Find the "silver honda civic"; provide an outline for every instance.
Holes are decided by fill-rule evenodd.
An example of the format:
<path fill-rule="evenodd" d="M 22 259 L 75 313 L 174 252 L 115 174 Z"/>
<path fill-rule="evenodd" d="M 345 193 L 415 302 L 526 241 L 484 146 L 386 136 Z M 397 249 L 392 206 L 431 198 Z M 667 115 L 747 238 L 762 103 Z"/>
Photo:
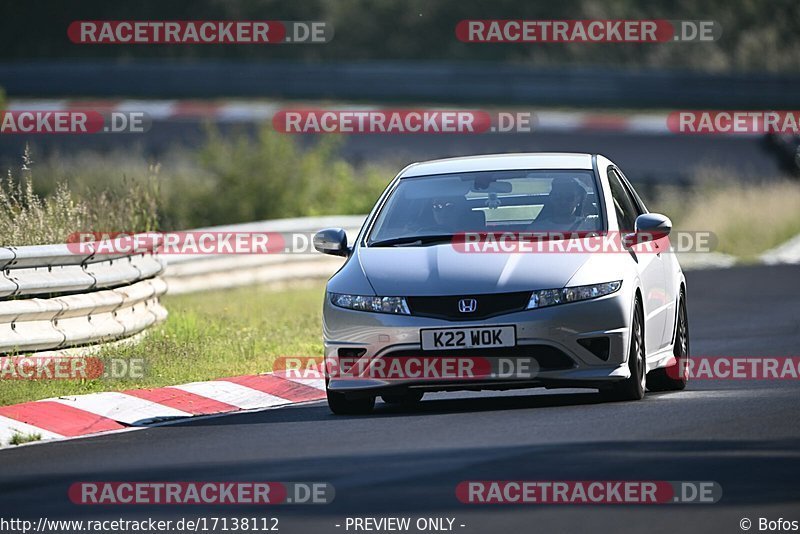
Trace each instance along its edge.
<path fill-rule="evenodd" d="M 325 229 L 314 236 L 316 250 L 347 258 L 340 270 L 328 281 L 323 308 L 323 330 L 328 404 L 335 414 L 368 413 L 379 395 L 386 403 L 412 404 L 421 400 L 425 392 L 438 391 L 576 387 L 595 388 L 611 400 L 640 400 L 646 391 L 683 390 L 689 353 L 685 278 L 668 240 L 672 222 L 665 216 L 649 212 L 618 166 L 601 155 L 564 153 L 522 153 L 455 158 L 415 163 L 402 170 L 382 194 L 356 237 L 350 241 L 342 229 Z"/>

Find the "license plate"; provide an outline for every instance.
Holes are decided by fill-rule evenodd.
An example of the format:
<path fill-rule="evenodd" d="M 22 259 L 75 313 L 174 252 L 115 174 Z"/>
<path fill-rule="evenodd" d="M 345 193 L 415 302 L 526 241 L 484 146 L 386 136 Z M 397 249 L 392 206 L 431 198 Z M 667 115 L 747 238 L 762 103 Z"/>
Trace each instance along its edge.
<path fill-rule="evenodd" d="M 499 327 L 469 327 L 461 328 L 421 330 L 421 341 L 423 350 L 441 350 L 498 347 L 513 347 L 516 343 L 515 326 L 501 326 Z"/>

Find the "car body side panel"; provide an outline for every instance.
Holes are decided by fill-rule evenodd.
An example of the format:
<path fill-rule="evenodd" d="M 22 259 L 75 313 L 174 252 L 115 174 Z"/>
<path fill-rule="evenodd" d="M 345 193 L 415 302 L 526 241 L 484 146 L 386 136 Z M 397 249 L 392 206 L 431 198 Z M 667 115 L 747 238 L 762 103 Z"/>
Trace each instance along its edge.
<path fill-rule="evenodd" d="M 632 261 L 631 265 L 637 272 L 641 280 L 642 288 L 642 302 L 645 321 L 644 327 L 645 335 L 645 349 L 647 354 L 653 354 L 659 351 L 667 344 L 664 335 L 667 316 L 672 305 L 672 296 L 667 290 L 666 279 L 667 275 L 662 253 L 655 253 L 651 243 L 633 246 L 629 254 Z M 614 232 L 620 232 L 619 225 L 607 176 L 609 168 L 617 168 L 612 162 L 603 156 L 598 156 L 597 161 L 600 180 L 606 204 L 609 223 L 609 231 Z"/>

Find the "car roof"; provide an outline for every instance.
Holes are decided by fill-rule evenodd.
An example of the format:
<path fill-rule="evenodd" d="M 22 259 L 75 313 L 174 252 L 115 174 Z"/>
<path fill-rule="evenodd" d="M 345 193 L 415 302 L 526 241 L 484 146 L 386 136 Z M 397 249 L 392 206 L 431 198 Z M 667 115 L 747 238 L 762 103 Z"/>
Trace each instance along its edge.
<path fill-rule="evenodd" d="M 449 158 L 415 163 L 406 168 L 400 178 L 429 175 L 484 171 L 553 169 L 592 169 L 592 155 L 585 153 L 513 153 L 509 154 L 494 154 L 464 157 Z"/>

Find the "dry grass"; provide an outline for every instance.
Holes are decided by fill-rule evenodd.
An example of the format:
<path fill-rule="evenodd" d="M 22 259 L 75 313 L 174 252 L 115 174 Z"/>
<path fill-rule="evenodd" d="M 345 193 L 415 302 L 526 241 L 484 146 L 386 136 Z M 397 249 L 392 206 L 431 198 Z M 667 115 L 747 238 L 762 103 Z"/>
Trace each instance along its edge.
<path fill-rule="evenodd" d="M 48 196 L 40 196 L 35 191 L 30 153 L 26 149 L 18 180 L 10 170 L 4 181 L 0 183 L 0 246 L 14 246 L 63 243 L 71 233 L 89 230 L 112 231 L 145 231 L 155 229 L 158 192 L 144 183 L 131 183 L 124 192 L 111 192 L 107 190 L 97 190 L 79 194 L 72 191 L 66 182 L 58 182 Z"/>
<path fill-rule="evenodd" d="M 718 239 L 718 252 L 733 255 L 746 262 L 755 261 L 760 254 L 781 244 L 800 233 L 800 183 L 785 181 L 778 181 L 770 183 L 752 184 L 741 183 L 721 185 L 717 182 L 695 188 L 690 192 L 678 192 L 672 191 L 660 194 L 657 201 L 650 203 L 650 210 L 665 213 L 671 217 L 677 229 L 689 231 L 713 231 Z"/>

